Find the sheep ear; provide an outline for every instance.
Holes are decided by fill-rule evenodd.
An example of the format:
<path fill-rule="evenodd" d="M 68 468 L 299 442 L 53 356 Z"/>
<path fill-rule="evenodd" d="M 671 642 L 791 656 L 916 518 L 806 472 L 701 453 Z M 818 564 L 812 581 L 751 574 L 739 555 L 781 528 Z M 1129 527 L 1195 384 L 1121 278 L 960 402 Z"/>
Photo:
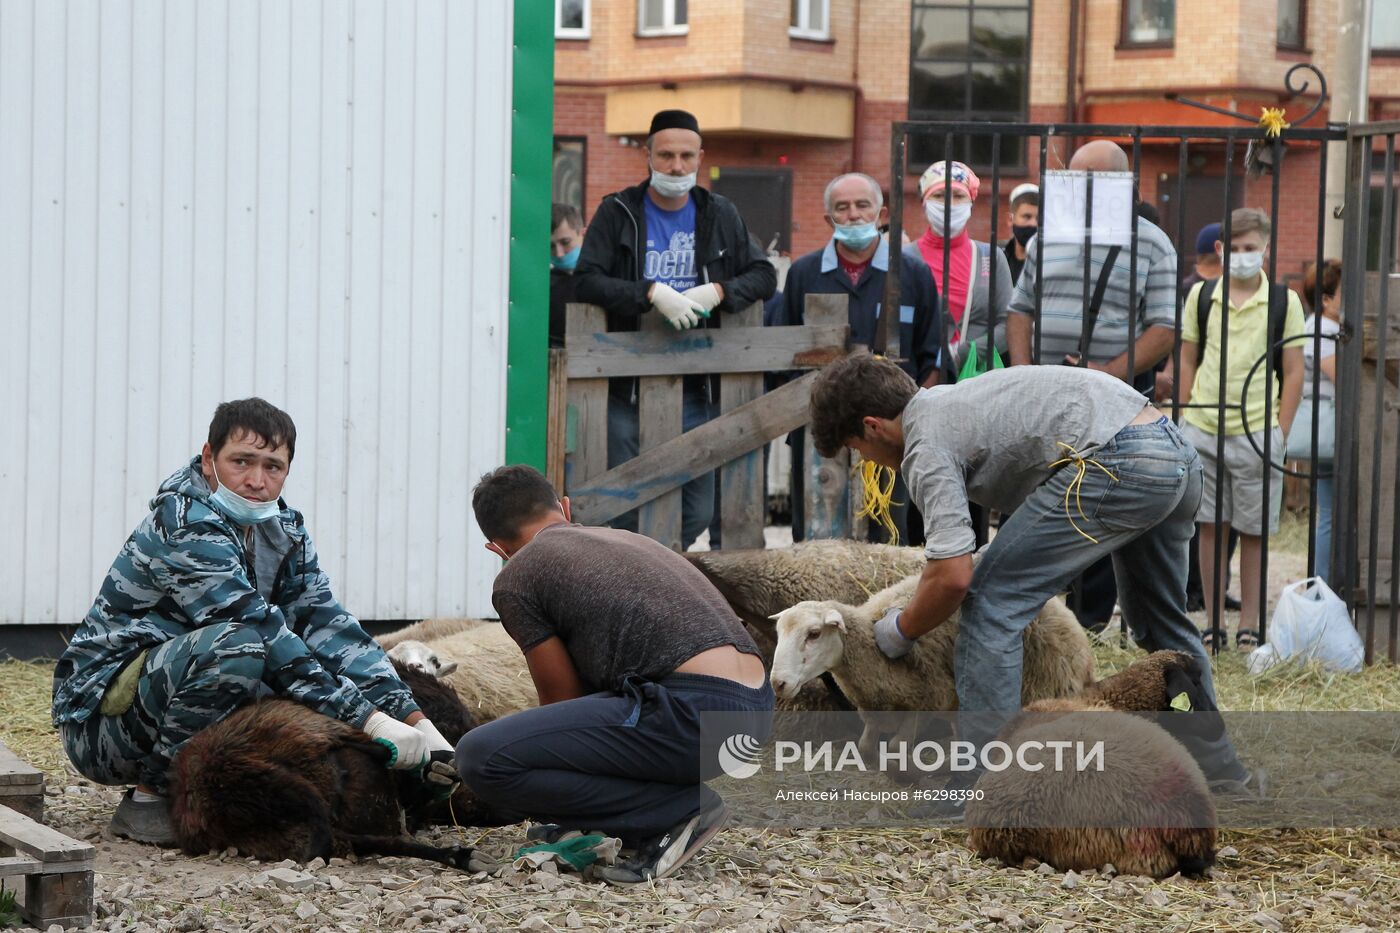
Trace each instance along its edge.
<path fill-rule="evenodd" d="M 775 622 L 780 621 L 783 614 L 783 612 L 780 612 L 769 615 L 767 618 Z"/>
<path fill-rule="evenodd" d="M 822 623 L 826 626 L 835 626 L 840 632 L 844 633 L 847 631 L 846 624 L 842 615 L 838 610 L 832 608 L 827 610 Z"/>
<path fill-rule="evenodd" d="M 450 661 L 440 665 L 438 676 L 441 677 L 445 677 L 456 671 L 458 667 L 457 661 Z"/>

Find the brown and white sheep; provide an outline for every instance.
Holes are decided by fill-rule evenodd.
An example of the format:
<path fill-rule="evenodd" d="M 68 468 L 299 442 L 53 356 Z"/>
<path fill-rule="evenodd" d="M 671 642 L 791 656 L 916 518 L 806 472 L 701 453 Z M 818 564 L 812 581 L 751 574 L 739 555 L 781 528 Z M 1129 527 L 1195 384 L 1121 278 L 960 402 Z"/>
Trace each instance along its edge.
<path fill-rule="evenodd" d="M 950 711 L 958 708 L 954 676 L 954 645 L 958 628 L 957 614 L 918 640 L 910 654 L 894 661 L 884 656 L 874 641 L 874 623 L 890 608 L 907 605 L 920 580 L 916 574 L 884 590 L 857 607 L 831 600 L 801 602 L 776 614 L 778 638 L 770 679 L 776 695 L 789 696 L 822 672 L 830 672 L 840 688 L 863 714 L 890 711 Z M 1074 695 L 1093 682 L 1093 657 L 1085 632 L 1059 596 L 1050 600 L 1023 633 L 1022 704 L 1040 699 Z M 918 716 L 901 718 L 897 740 L 916 743 L 928 723 Z M 879 737 L 879 717 L 867 716 L 861 751 L 871 750 Z M 928 717 L 929 722 L 947 722 L 939 717 Z"/>
<path fill-rule="evenodd" d="M 455 664 L 457 668 L 441 678 L 453 688 L 477 723 L 485 723 L 517 711 L 538 706 L 538 695 L 523 655 L 518 646 L 499 623 L 479 623 L 426 641 L 422 645 L 445 665 Z M 403 645 L 401 639 L 394 644 Z"/>
<path fill-rule="evenodd" d="M 473 618 L 444 617 L 423 620 L 377 637 L 376 641 L 387 652 L 403 641 L 427 642 L 478 627 L 493 624 L 487 621 Z"/>
<path fill-rule="evenodd" d="M 1032 857 L 1062 870 L 1085 870 L 1112 863 L 1119 871 L 1156 877 L 1203 874 L 1215 861 L 1217 838 L 1215 802 L 1198 764 L 1176 736 L 1219 737 L 1224 727 L 1203 686 L 1199 659 L 1183 652 L 1157 651 L 1075 696 L 1034 702 L 998 736 L 1010 746 L 1031 741 L 1104 742 L 1104 771 L 1044 770 L 1033 773 L 1011 770 L 985 773 L 974 787 L 982 796 L 967 803 L 968 843 L 978 854 L 1014 865 Z M 1190 713 L 1176 711 L 1173 701 L 1184 693 Z M 1148 719 L 1133 713 L 1156 713 Z"/>

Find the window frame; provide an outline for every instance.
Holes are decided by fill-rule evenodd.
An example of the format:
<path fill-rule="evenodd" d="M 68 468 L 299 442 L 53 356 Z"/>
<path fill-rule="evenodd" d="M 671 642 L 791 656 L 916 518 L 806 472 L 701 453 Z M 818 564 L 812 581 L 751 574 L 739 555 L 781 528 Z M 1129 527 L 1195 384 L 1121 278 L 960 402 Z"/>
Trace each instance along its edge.
<path fill-rule="evenodd" d="M 662 0 L 664 25 L 654 27 L 645 26 L 643 20 L 646 0 L 637 0 L 636 11 L 636 37 L 643 38 L 687 35 L 689 30 L 688 16 L 689 10 L 687 5 L 687 21 L 682 24 L 675 24 L 675 8 L 676 0 Z"/>
<path fill-rule="evenodd" d="M 1298 38 L 1296 43 L 1287 43 L 1279 42 L 1277 38 L 1277 22 L 1275 31 L 1276 39 L 1276 48 L 1283 51 L 1296 52 L 1308 52 L 1308 0 L 1298 0 Z"/>
<path fill-rule="evenodd" d="M 1137 41 L 1129 39 L 1128 20 L 1128 7 L 1132 0 L 1120 0 L 1120 28 L 1117 49 L 1122 50 L 1151 49 L 1174 49 L 1176 34 L 1176 0 L 1172 0 L 1173 6 L 1172 10 L 1173 16 L 1171 38 L 1167 40 Z"/>
<path fill-rule="evenodd" d="M 555 187 L 556 183 L 553 164 L 562 145 L 577 145 L 579 154 L 580 176 L 579 184 L 580 192 L 579 203 L 575 204 L 584 218 L 585 227 L 587 223 L 587 215 L 586 211 L 587 199 L 588 163 L 588 137 L 583 135 L 564 134 L 552 136 L 551 201 L 562 201 Z M 568 203 L 574 203 L 571 199 Z"/>
<path fill-rule="evenodd" d="M 908 117 L 909 121 L 1004 122 L 1023 122 L 1028 119 L 1030 103 L 1031 44 L 1034 31 L 1034 3 L 1017 0 L 962 0 L 955 6 L 944 0 L 915 0 L 911 5 L 910 19 L 911 29 L 909 54 Z M 969 26 L 968 43 L 972 40 L 971 30 L 975 12 L 1024 12 L 1026 19 L 1024 54 L 1020 59 L 962 59 L 920 58 L 913 47 L 914 19 L 922 10 L 967 10 Z M 913 89 L 917 66 L 926 63 L 962 65 L 964 81 L 970 82 L 976 65 L 1020 65 L 1022 70 L 1021 89 L 1022 111 L 996 111 L 974 110 L 970 98 L 970 85 L 965 85 L 964 100 L 961 109 L 927 107 L 919 106 Z M 1003 153 L 1000 172 L 1004 176 L 1024 169 L 1028 163 L 1028 148 L 1023 143 L 1014 157 L 1005 152 L 1007 142 L 1012 137 L 1003 137 Z M 989 171 L 991 166 L 972 160 L 969 143 L 969 152 L 945 153 L 945 157 L 965 162 L 977 172 Z M 927 167 L 910 158 L 906 170 L 909 177 L 917 177 Z M 917 137 L 910 135 L 909 143 L 912 148 Z"/>
<path fill-rule="evenodd" d="M 831 39 L 831 23 L 830 19 L 831 7 L 830 0 L 797 0 L 799 7 L 799 20 L 803 25 L 789 23 L 789 34 L 790 38 L 818 41 L 827 41 Z M 810 27 L 812 7 L 819 4 L 823 13 L 824 28 L 820 30 L 815 30 Z"/>
<path fill-rule="evenodd" d="M 555 19 L 554 34 L 556 39 L 571 40 L 586 40 L 591 38 L 591 0 L 581 0 L 582 4 L 583 19 L 581 28 L 565 27 L 561 25 L 563 0 L 555 0 Z"/>

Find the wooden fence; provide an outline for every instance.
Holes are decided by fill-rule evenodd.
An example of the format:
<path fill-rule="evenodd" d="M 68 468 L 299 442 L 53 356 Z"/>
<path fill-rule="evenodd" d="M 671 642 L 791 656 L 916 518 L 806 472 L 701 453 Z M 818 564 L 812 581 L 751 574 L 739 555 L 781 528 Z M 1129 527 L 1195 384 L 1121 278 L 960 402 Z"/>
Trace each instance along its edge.
<path fill-rule="evenodd" d="M 642 315 L 638 332 L 607 332 L 604 312 L 595 306 L 571 304 L 567 311 L 566 349 L 550 351 L 548 470 L 552 481 L 570 496 L 573 518 L 583 524 L 602 525 L 634 509 L 639 509 L 639 531 L 678 550 L 681 542 L 681 486 L 693 479 L 719 469 L 719 524 L 724 548 L 763 548 L 766 512 L 763 460 L 764 445 L 806 424 L 815 370 L 850 351 L 847 296 L 808 296 L 803 326 L 762 327 L 762 305 L 721 317 L 721 327 L 675 332 L 656 314 Z M 851 481 L 847 451 L 830 460 L 816 455 L 807 431 L 805 462 L 805 531 L 808 538 L 843 537 L 858 533 L 859 486 Z M 640 455 L 609 470 L 607 464 L 608 378 L 639 378 Z M 702 374 L 719 375 L 720 416 L 692 431 L 682 433 L 683 377 Z M 805 371 L 780 387 L 765 394 L 763 373 Z"/>

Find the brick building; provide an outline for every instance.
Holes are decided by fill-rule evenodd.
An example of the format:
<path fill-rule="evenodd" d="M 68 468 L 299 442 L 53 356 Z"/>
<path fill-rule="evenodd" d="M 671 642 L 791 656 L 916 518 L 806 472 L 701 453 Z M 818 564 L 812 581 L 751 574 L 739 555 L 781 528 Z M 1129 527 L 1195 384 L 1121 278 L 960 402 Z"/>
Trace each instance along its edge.
<path fill-rule="evenodd" d="M 700 181 L 738 202 L 756 236 L 795 256 L 820 247 L 830 235 L 820 205 L 824 184 L 838 172 L 859 169 L 889 183 L 891 122 L 904 118 L 1129 124 L 1234 125 L 1236 121 L 1170 101 L 1171 92 L 1252 114 L 1264 106 L 1285 106 L 1292 116 L 1311 108 L 1315 95 L 1288 99 L 1283 75 L 1295 62 L 1310 62 L 1329 75 L 1335 70 L 1336 0 L 871 0 L 557 0 L 555 69 L 556 199 L 576 201 L 589 216 L 603 195 L 645 178 L 643 139 L 652 112 L 672 106 L 694 111 L 705 131 L 705 162 Z M 1280 271 L 1295 276 L 1315 252 L 1319 151 L 1297 143 L 1288 149 L 1280 209 Z M 1373 28 L 1372 117 L 1392 118 L 1400 111 L 1400 4 L 1378 4 Z M 1188 149 L 1185 238 L 1223 212 L 1224 145 L 1193 141 Z M 1142 141 L 1141 198 L 1158 206 L 1166 229 L 1178 242 L 1176 197 L 1179 155 L 1176 141 Z M 1002 141 L 1001 205 L 990 211 L 986 180 L 973 224 L 977 236 L 985 236 L 994 217 L 1006 237 L 1005 197 L 1016 183 L 1038 177 L 1038 142 Z M 906 196 L 906 232 L 915 237 L 924 229 L 916 199 L 918 173 L 942 152 L 941 138 L 912 142 L 909 173 L 899 184 Z M 1244 179 L 1242 146 L 1235 154 L 1235 204 L 1269 208 L 1270 179 Z M 988 137 L 955 138 L 953 154 L 989 171 Z M 1052 145 L 1047 167 L 1062 167 L 1068 153 Z"/>

